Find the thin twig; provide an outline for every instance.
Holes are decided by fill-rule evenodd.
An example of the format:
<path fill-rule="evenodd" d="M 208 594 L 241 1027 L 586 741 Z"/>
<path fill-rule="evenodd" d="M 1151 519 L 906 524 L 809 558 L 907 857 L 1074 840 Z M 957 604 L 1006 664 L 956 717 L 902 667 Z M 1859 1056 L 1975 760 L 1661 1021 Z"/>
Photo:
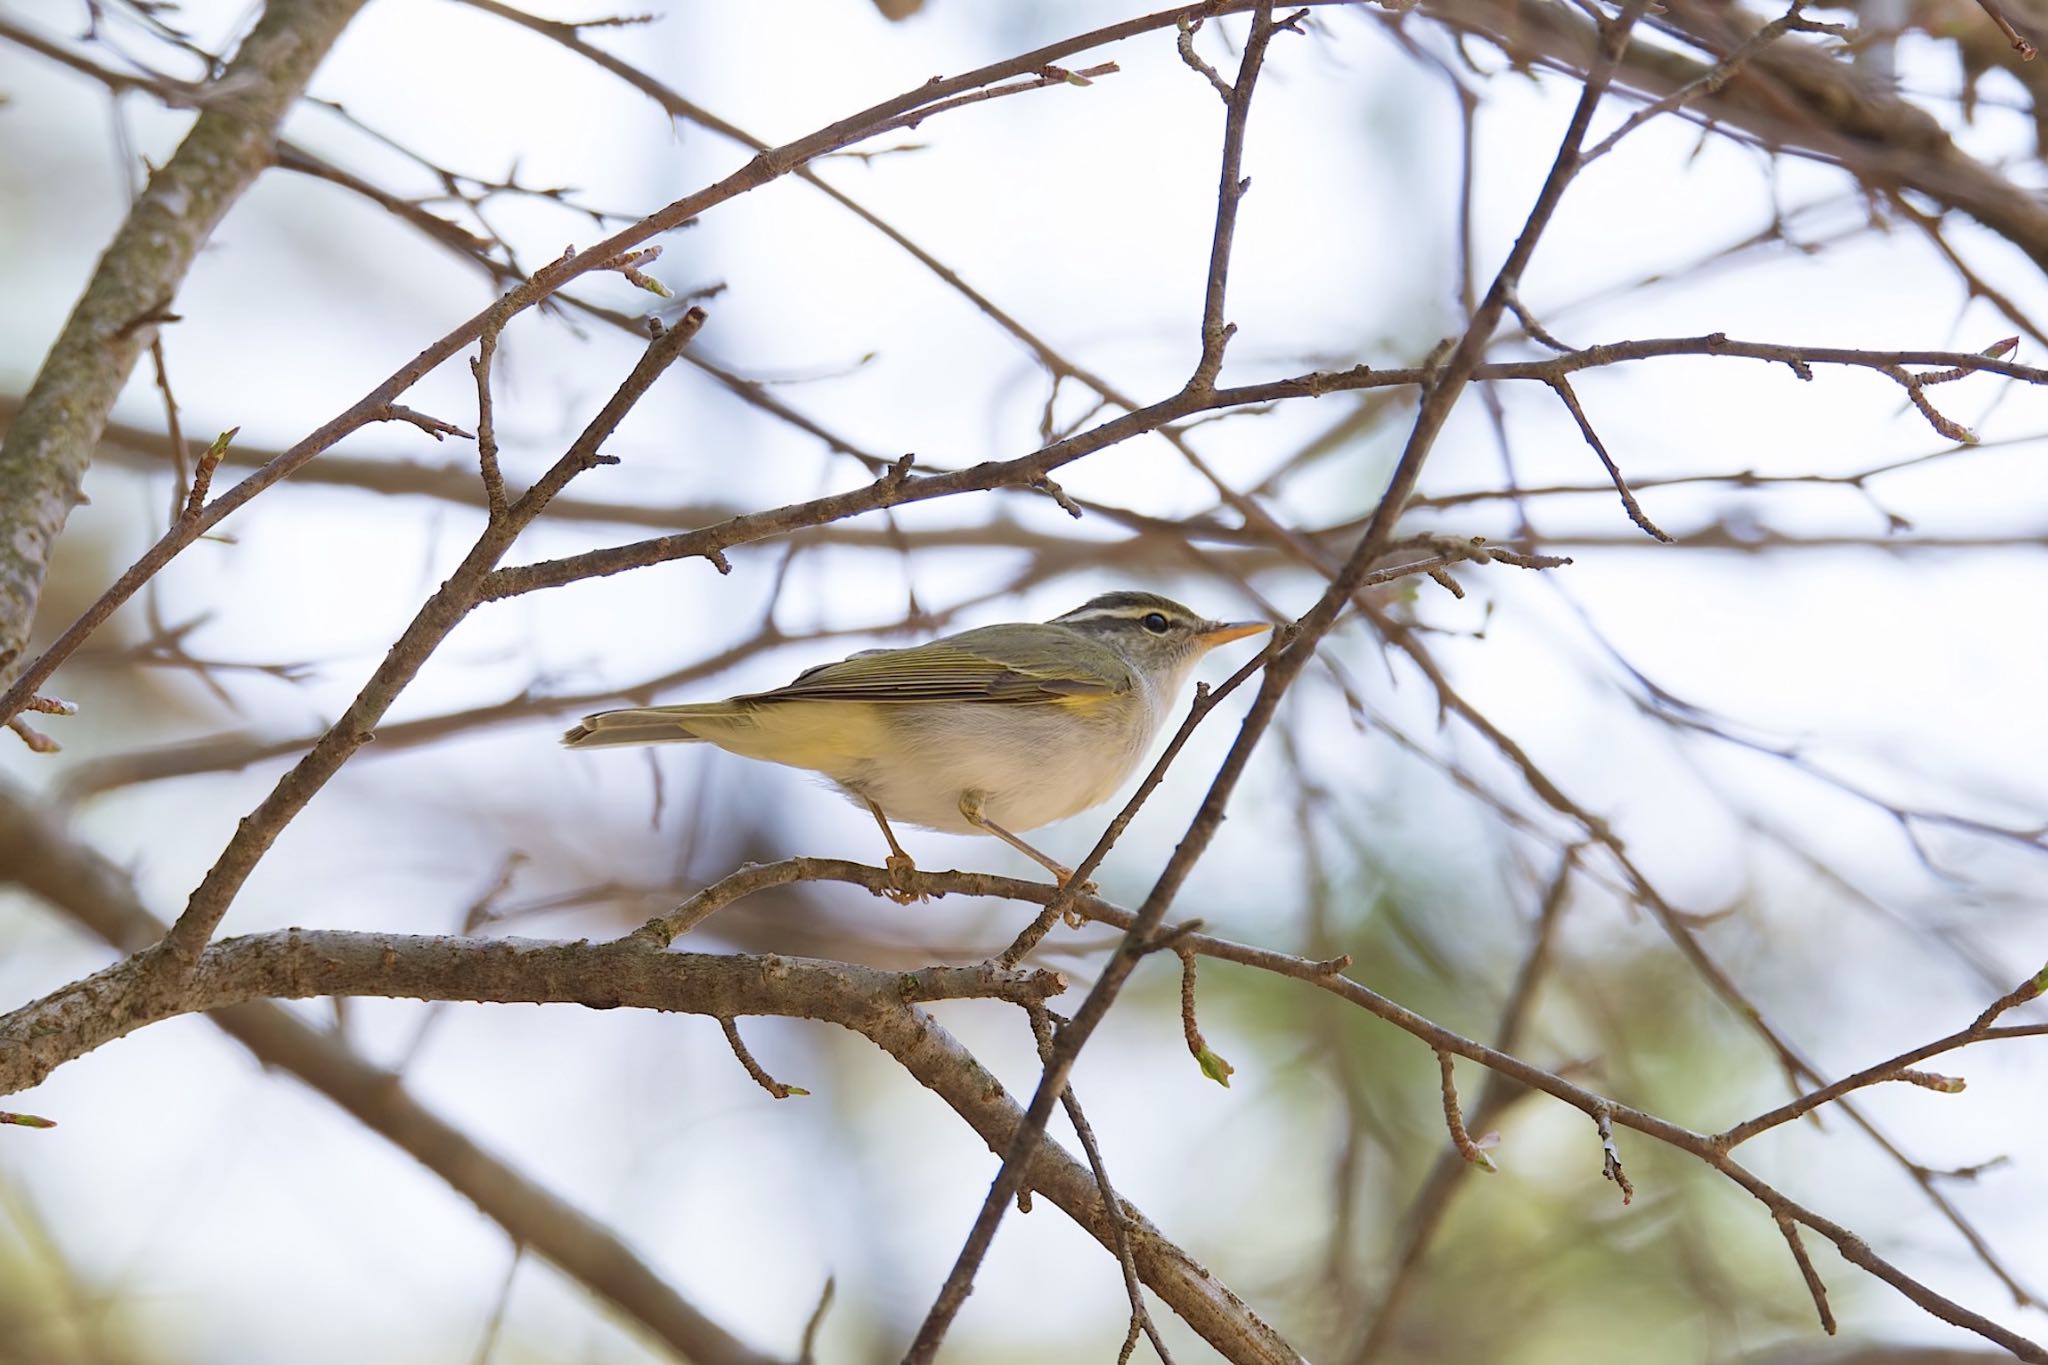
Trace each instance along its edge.
<path fill-rule="evenodd" d="M 173 981 L 188 973 L 242 885 L 283 829 L 357 750 L 374 738 L 374 727 L 446 636 L 478 604 L 487 575 L 522 532 L 572 478 L 610 459 L 599 447 L 704 324 L 705 313 L 692 308 L 673 330 L 657 335 L 613 395 L 559 460 L 493 523 L 488 523 L 463 561 L 420 610 L 343 714 L 240 825 L 191 897 L 157 952 L 163 978 Z"/>
<path fill-rule="evenodd" d="M 1653 538 L 1670 544 L 1673 538 L 1652 522 L 1642 510 L 1623 475 L 1590 422 L 1568 380 L 1560 376 L 1550 381 L 1550 386 L 1567 408 L 1585 440 L 1602 463 L 1631 521 Z"/>
<path fill-rule="evenodd" d="M 779 1100 L 797 1096 L 808 1096 L 811 1092 L 802 1088 L 787 1085 L 776 1080 L 760 1066 L 745 1046 L 738 1031 L 736 1020 L 730 1016 L 720 1015 L 719 1022 L 730 1048 L 750 1077 L 774 1098 Z"/>
<path fill-rule="evenodd" d="M 817 1303 L 807 1321 L 801 1341 L 797 1365 L 817 1365 L 816 1342 L 827 1313 L 833 1302 L 836 1291 L 836 1276 L 827 1276 Z"/>
<path fill-rule="evenodd" d="M 2037 54 L 2034 44 L 2018 31 L 1996 0 L 1976 0 L 1980 7 L 2023 61 L 2032 61 Z"/>
<path fill-rule="evenodd" d="M 1118 1365 L 1126 1364 L 1141 1334 L 1150 1341 L 1163 1365 L 1173 1365 L 1173 1359 L 1145 1305 L 1137 1267 L 1131 1251 L 1128 1216 L 1110 1182 L 1096 1137 L 1070 1087 L 1062 1094 L 1062 1104 L 1087 1157 L 1107 1219 L 1113 1229 L 1116 1253 L 1123 1276 L 1130 1313 L 1127 1335 L 1119 1353 Z M 1042 1063 L 1050 1057 L 1054 1044 L 1053 1013 L 1043 1004 L 1029 1004 L 1025 1007 Z"/>
<path fill-rule="evenodd" d="M 1196 955 L 1193 949 L 1181 943 L 1174 948 L 1182 967 L 1180 1002 L 1182 1029 L 1187 1047 L 1205 1076 L 1228 1089 L 1235 1067 L 1210 1049 L 1198 1026 L 1196 1015 Z M 1193 925 L 1183 926 L 1174 937 L 1178 938 L 1194 931 Z"/>
<path fill-rule="evenodd" d="M 1440 1085 L 1443 1114 L 1453 1149 L 1464 1162 L 1488 1173 L 1497 1173 L 1498 1168 L 1467 1131 L 1459 1105 L 1456 1088 L 1453 1057 L 1450 1052 L 1439 1050 L 1437 1054 L 1440 1072 Z"/>
<path fill-rule="evenodd" d="M 1832 1336 L 1837 1334 L 1837 1324 L 1829 1304 L 1827 1290 L 1804 1245 L 1797 1223 L 1790 1216 L 1779 1214 L 1773 1218 L 1786 1241 L 1814 1304 L 1824 1334 Z"/>

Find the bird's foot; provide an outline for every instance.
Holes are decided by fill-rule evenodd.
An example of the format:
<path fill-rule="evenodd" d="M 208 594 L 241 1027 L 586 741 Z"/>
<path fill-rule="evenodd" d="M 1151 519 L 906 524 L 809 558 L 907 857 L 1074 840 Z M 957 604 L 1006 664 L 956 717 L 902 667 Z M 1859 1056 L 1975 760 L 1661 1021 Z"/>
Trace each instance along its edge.
<path fill-rule="evenodd" d="M 881 894 L 900 905 L 908 905 L 927 901 L 929 897 L 925 893 L 908 889 L 908 877 L 917 870 L 911 855 L 899 851 L 889 856 L 885 861 L 885 866 L 896 885 L 884 889 Z"/>
<path fill-rule="evenodd" d="M 1055 866 L 1055 870 L 1060 889 L 1065 890 L 1071 886 L 1082 895 L 1099 896 L 1099 889 L 1096 883 L 1090 880 L 1074 885 L 1075 871 L 1063 866 Z M 1069 929 L 1081 929 L 1089 920 L 1070 904 L 1064 909 L 1062 918 Z"/>

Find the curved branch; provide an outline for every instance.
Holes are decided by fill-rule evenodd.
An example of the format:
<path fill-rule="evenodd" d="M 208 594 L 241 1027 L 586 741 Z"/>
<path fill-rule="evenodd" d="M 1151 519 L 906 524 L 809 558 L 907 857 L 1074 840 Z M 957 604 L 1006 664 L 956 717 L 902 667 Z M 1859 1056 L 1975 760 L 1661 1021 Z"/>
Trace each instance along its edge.
<path fill-rule="evenodd" d="M 696 1365 L 773 1365 L 772 1359 L 750 1348 L 680 1296 L 611 1230 L 486 1150 L 407 1093 L 400 1076 L 364 1061 L 339 1037 L 314 1029 L 279 1005 L 263 1002 L 233 1006 L 207 1016 L 266 1067 L 287 1071 L 439 1177 L 501 1227 L 515 1245 L 529 1248 Z M 165 926 L 141 904 L 126 873 L 78 842 L 40 806 L 0 782 L 0 881 L 14 881 L 115 947 L 132 953 L 159 939 Z"/>
<path fill-rule="evenodd" d="M 1066 978 L 1057 972 L 935 967 L 900 974 L 827 961 L 773 956 L 665 953 L 632 939 L 601 943 L 288 929 L 223 940 L 202 952 L 188 980 L 173 989 L 154 979 L 149 955 L 138 954 L 0 1017 L 0 1095 L 36 1085 L 59 1065 L 155 1022 L 259 1000 L 354 996 L 496 1003 L 575 1003 L 598 1009 L 629 1007 L 711 1016 L 774 1015 L 836 1022 L 861 1017 L 876 1005 L 974 997 L 1036 1004 L 1065 990 Z"/>
<path fill-rule="evenodd" d="M 1301 1356 L 1227 1287 L 1166 1237 L 1128 1201 L 1120 1201 L 1133 1264 L 1143 1282 L 1233 1365 L 1299 1365 Z M 920 1010 L 908 1008 L 882 1012 L 850 1025 L 886 1051 L 973 1127 L 997 1156 L 1008 1150 L 1025 1117 L 1025 1112 L 961 1044 Z M 1115 1256 L 1117 1228 L 1088 1168 L 1050 1139 L 1039 1142 L 1023 1175 L 1024 1187 L 1047 1197 Z"/>
<path fill-rule="evenodd" d="M 766 1365 L 767 1359 L 730 1337 L 679 1297 L 603 1227 L 534 1185 L 420 1107 L 393 1077 L 269 1003 L 226 1003 L 264 994 L 295 996 L 348 993 L 439 999 L 577 1002 L 600 1008 L 627 1005 L 711 1015 L 774 1013 L 827 1020 L 857 1031 L 881 1047 L 964 1118 L 995 1152 L 1005 1148 L 1023 1113 L 970 1052 L 911 1002 L 968 996 L 1037 1003 L 1065 988 L 1059 973 L 969 966 L 896 973 L 804 959 L 669 954 L 632 939 L 598 945 L 287 930 L 217 943 L 204 953 L 179 1013 L 225 1005 L 209 1016 L 267 1064 L 290 1070 L 447 1180 L 513 1236 L 625 1310 L 689 1359 L 708 1365 Z M 122 948 L 155 940 L 162 926 L 137 903 L 125 876 L 4 785 L 0 785 L 0 880 L 16 880 Z M 1290 1365 L 1299 1358 L 1253 1311 L 1127 1202 L 1121 1204 L 1133 1263 L 1147 1286 L 1228 1359 L 1260 1365 Z M 0 1087 L 12 1086 L 54 1028 L 59 1047 L 83 1050 L 150 1022 L 101 1007 L 133 972 L 133 958 L 0 1020 Z M 1059 1146 L 1046 1142 L 1028 1172 L 1029 1182 L 1113 1253 L 1118 1229 L 1088 1169 Z"/>

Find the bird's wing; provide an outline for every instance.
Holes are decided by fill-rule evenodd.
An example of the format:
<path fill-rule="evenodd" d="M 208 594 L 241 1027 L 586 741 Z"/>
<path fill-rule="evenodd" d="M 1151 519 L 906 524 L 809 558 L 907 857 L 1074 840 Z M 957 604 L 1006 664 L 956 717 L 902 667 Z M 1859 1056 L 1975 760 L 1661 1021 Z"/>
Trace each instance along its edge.
<path fill-rule="evenodd" d="M 1076 703 L 1127 693 L 1133 685 L 1129 669 L 1113 651 L 1058 626 L 1003 626 L 999 659 L 990 657 L 991 647 L 984 630 L 973 630 L 918 646 L 864 651 L 840 661 L 811 668 L 785 687 L 743 698 L 751 702 L 835 700 L 883 703 L 958 702 L 1002 704 Z"/>

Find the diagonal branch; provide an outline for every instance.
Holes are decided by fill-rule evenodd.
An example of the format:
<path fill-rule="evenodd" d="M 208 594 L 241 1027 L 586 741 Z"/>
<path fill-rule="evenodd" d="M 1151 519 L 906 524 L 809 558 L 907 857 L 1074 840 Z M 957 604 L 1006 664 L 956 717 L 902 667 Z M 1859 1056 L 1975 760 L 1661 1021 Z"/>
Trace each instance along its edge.
<path fill-rule="evenodd" d="M 157 335 L 159 317 L 222 218 L 269 163 L 274 130 L 363 0 L 271 0 L 226 72 L 210 88 L 223 97 L 209 101 L 174 154 L 138 196 L 55 342 L 0 447 L 0 680 L 26 643 L 52 549 L 72 509 L 81 499 L 81 484 L 103 423 L 141 353 Z M 12 719 L 41 678 L 0 707 L 0 719 Z"/>
<path fill-rule="evenodd" d="M 699 330 L 706 318 L 700 309 L 691 309 L 674 329 L 657 334 L 627 377 L 554 466 L 486 526 L 462 562 L 419 611 L 344 713 L 244 820 L 194 892 L 155 957 L 164 970 L 150 974 L 172 981 L 189 974 L 237 892 L 280 833 L 357 750 L 374 738 L 374 727 L 431 655 L 477 603 L 489 573 L 522 532 L 573 477 L 606 460 L 599 447 Z"/>

